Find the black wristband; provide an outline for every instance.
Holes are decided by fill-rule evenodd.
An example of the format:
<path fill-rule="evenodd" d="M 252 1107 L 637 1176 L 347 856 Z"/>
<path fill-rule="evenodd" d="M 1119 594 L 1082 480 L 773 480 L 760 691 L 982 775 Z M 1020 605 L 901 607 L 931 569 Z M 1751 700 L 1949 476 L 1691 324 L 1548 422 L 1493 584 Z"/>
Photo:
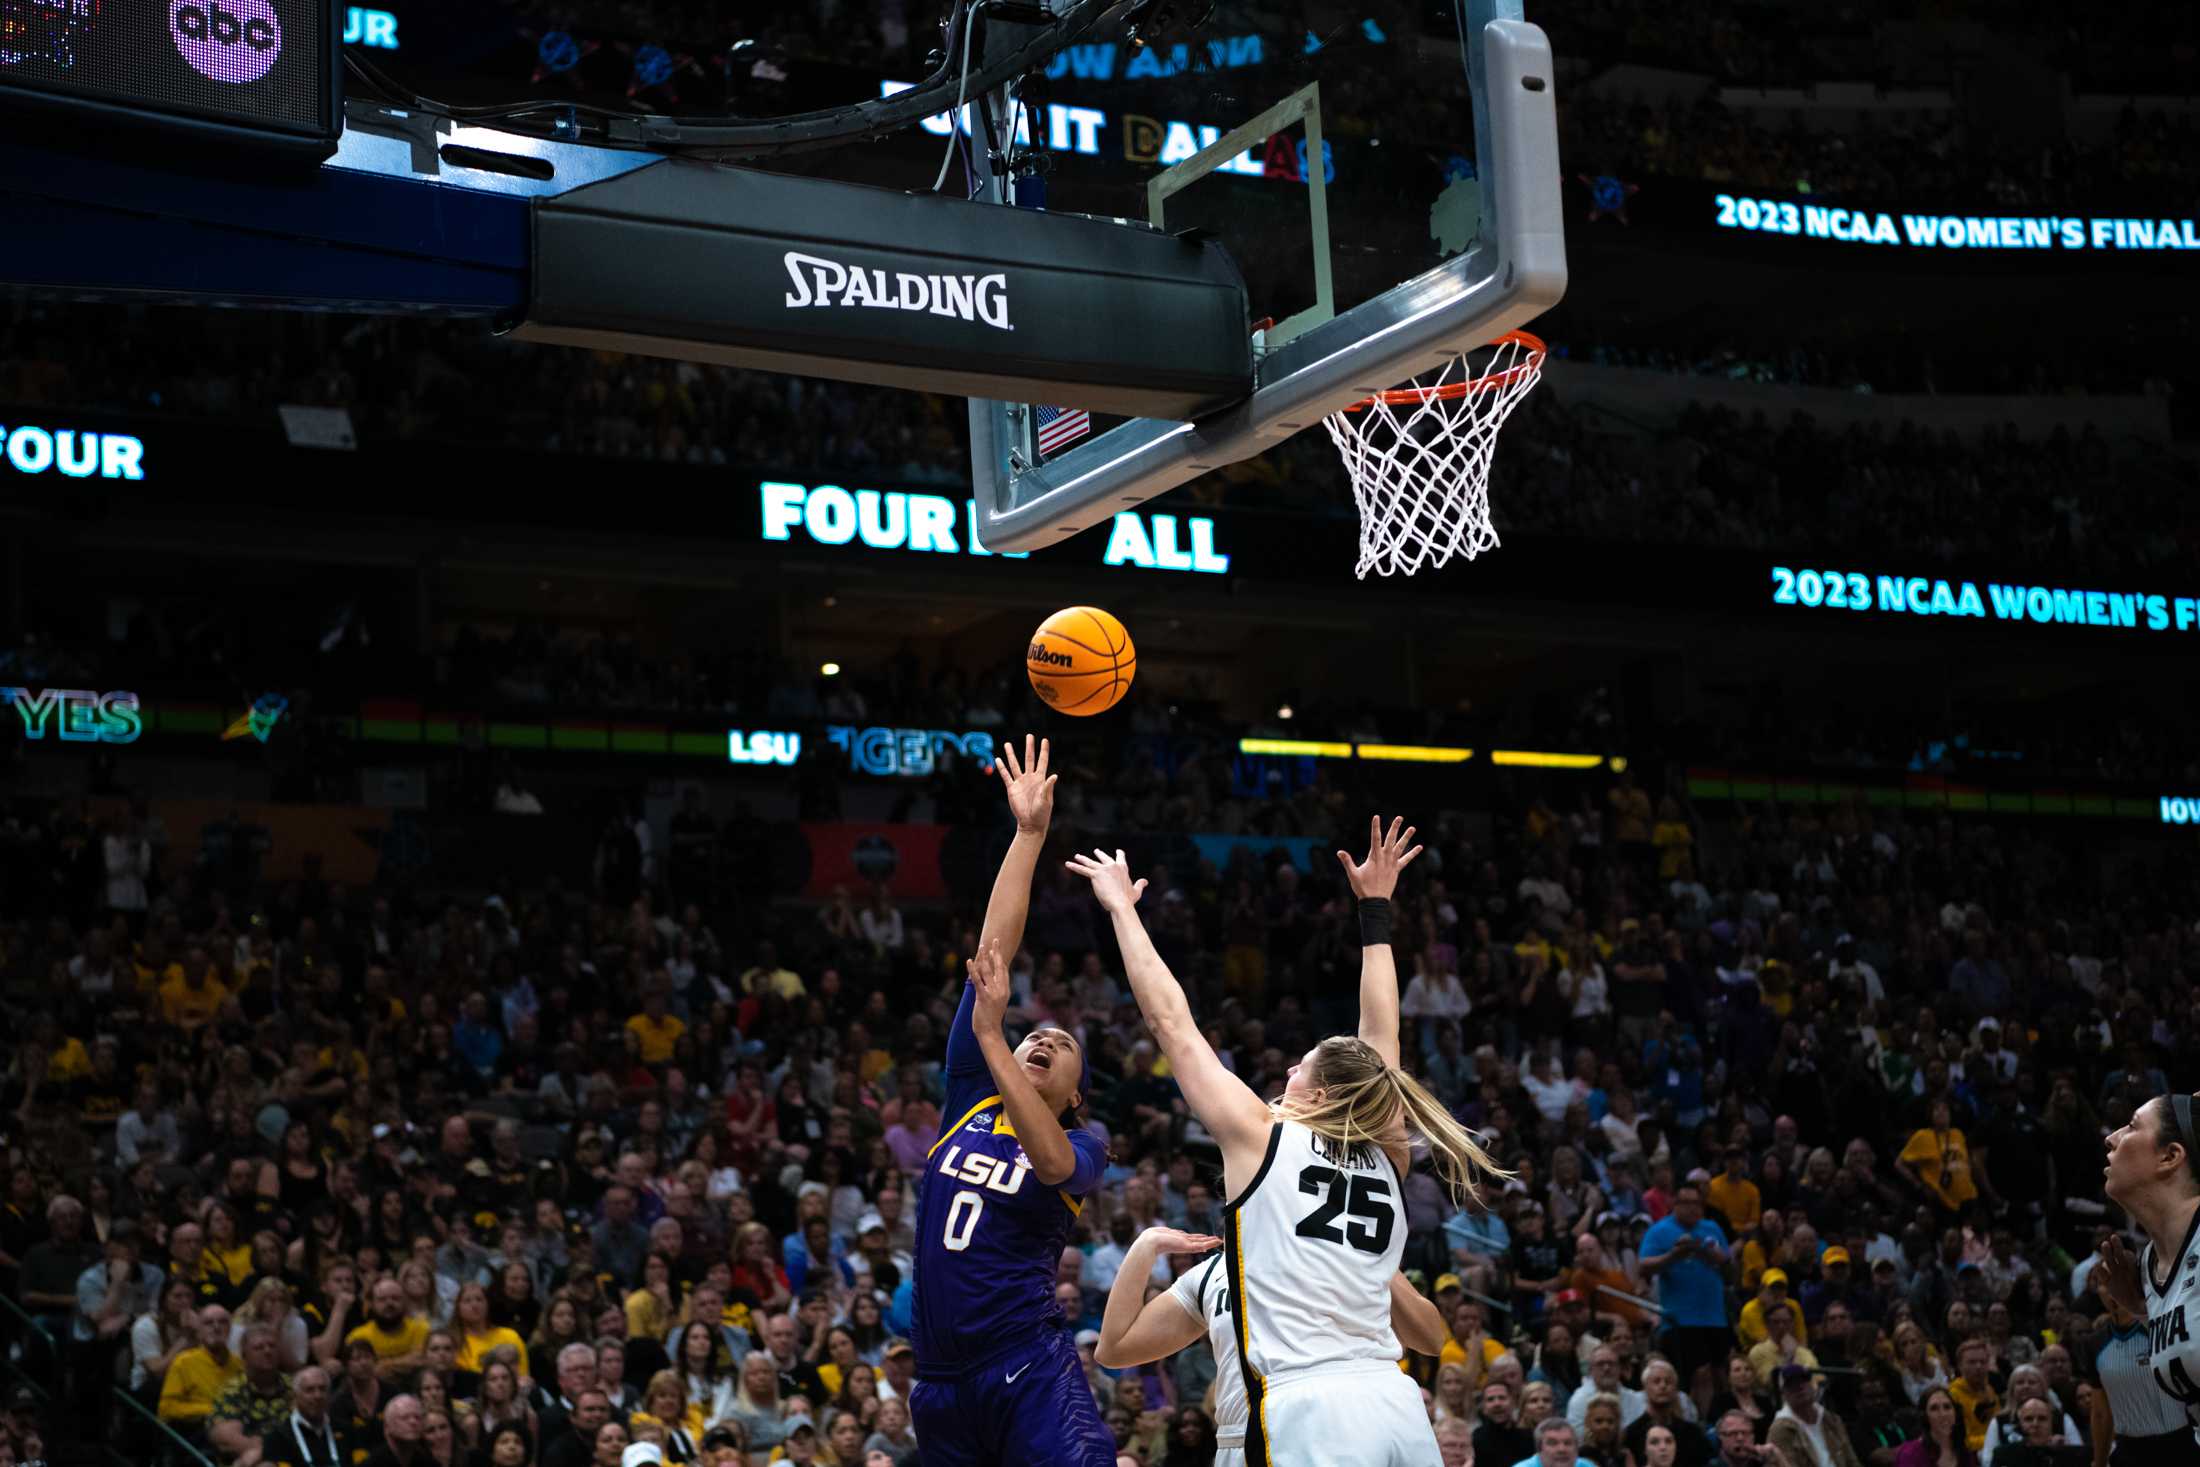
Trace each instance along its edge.
<path fill-rule="evenodd" d="M 1359 901 L 1358 908 L 1361 946 L 1387 945 L 1391 944 L 1392 908 L 1388 898 L 1364 898 Z"/>

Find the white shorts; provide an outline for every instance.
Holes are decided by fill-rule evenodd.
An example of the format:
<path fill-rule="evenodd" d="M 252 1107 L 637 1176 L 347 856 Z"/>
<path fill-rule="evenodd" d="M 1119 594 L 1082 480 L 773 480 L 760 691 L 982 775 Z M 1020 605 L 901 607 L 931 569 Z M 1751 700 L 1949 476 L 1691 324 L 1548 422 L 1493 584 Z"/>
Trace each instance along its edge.
<path fill-rule="evenodd" d="M 1250 1449 L 1218 1453 L 1215 1467 L 1440 1467 L 1441 1458 L 1418 1384 L 1394 1365 L 1371 1364 L 1304 1374 L 1268 1385 L 1262 1410 L 1268 1449 L 1262 1461 Z"/>

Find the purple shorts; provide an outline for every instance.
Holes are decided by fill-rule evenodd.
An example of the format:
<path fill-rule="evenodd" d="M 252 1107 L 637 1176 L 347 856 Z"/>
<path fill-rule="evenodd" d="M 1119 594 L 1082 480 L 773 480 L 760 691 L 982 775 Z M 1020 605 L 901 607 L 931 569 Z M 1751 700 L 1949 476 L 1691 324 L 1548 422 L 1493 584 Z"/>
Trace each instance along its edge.
<path fill-rule="evenodd" d="M 967 1367 L 952 1376 L 930 1372 L 913 1384 L 910 1403 L 914 1429 L 921 1444 L 925 1467 L 1115 1467 L 1116 1451 L 1068 1334 L 1056 1333 Z"/>

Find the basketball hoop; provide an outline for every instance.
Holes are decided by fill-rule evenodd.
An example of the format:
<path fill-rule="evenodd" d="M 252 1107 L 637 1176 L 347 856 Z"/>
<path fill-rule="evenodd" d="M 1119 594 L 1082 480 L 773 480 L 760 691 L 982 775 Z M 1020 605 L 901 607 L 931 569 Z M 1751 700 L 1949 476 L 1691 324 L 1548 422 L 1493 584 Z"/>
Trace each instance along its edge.
<path fill-rule="evenodd" d="M 1490 356 L 1477 374 L 1464 353 L 1449 360 L 1431 382 L 1380 392 L 1328 416 L 1324 422 L 1350 473 L 1361 521 L 1360 550 L 1355 574 L 1411 575 L 1423 567 L 1439 568 L 1458 554 L 1470 559 L 1498 545 L 1487 489 L 1498 430 L 1540 376 L 1546 353 L 1544 341 L 1523 331 L 1510 331 L 1489 345 Z"/>

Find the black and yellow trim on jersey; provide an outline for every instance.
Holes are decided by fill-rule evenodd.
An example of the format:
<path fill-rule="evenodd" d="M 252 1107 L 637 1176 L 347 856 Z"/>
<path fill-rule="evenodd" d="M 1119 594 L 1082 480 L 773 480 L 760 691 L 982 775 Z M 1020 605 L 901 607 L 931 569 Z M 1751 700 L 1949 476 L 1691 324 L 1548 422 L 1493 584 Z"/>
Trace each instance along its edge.
<path fill-rule="evenodd" d="M 1278 1154 L 1283 1127 L 1280 1122 L 1272 1125 L 1262 1164 L 1245 1190 L 1225 1204 L 1225 1262 L 1234 1292 L 1232 1303 L 1232 1320 L 1247 1396 L 1247 1422 L 1244 1450 L 1247 1467 L 1272 1467 L 1266 1419 L 1265 1380 L 1253 1363 L 1249 1345 L 1248 1309 L 1242 1237 L 1242 1208 L 1268 1175 Z"/>
<path fill-rule="evenodd" d="M 988 1108 L 995 1106 L 1004 1106 L 1003 1114 L 994 1119 L 992 1134 L 1014 1136 L 1015 1132 L 1005 1113 L 1004 1097 L 996 1093 L 981 1100 L 972 1106 L 950 1127 L 944 1128 L 927 1153 L 928 1162 L 947 1141 Z M 1069 1209 L 1074 1217 L 1081 1216 L 1082 1201 L 1065 1191 L 1058 1190 L 1057 1194 Z"/>

